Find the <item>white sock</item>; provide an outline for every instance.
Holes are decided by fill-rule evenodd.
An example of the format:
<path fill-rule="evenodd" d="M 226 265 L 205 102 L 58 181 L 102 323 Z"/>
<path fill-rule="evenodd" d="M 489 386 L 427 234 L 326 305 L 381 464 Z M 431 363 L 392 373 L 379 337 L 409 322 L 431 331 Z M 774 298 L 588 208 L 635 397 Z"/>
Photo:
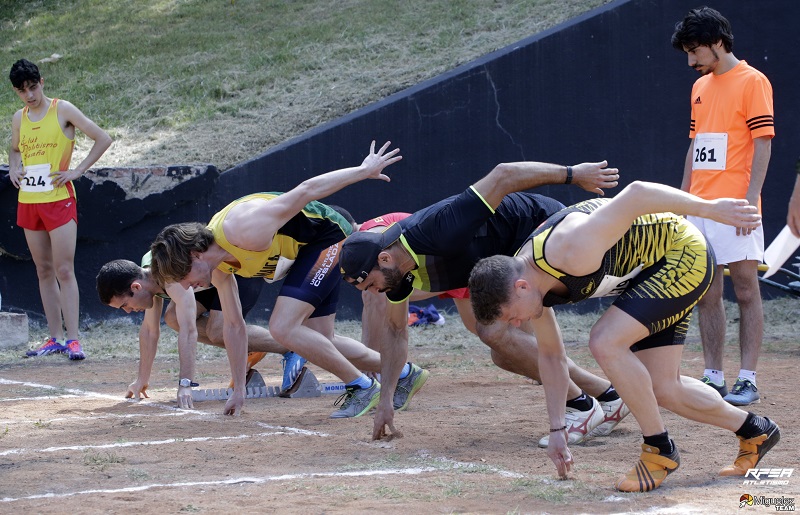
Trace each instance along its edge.
<path fill-rule="evenodd" d="M 724 373 L 722 370 L 706 369 L 704 371 L 704 376 L 708 377 L 714 384 L 719 385 L 724 385 Z"/>
<path fill-rule="evenodd" d="M 755 381 L 756 371 L 747 370 L 743 369 L 740 369 L 738 377 L 744 380 L 744 379 L 748 380 L 754 385 L 756 385 L 756 379 Z"/>
<path fill-rule="evenodd" d="M 404 366 L 401 372 L 399 379 L 403 379 L 407 377 L 410 373 L 411 369 L 410 363 L 407 362 Z"/>

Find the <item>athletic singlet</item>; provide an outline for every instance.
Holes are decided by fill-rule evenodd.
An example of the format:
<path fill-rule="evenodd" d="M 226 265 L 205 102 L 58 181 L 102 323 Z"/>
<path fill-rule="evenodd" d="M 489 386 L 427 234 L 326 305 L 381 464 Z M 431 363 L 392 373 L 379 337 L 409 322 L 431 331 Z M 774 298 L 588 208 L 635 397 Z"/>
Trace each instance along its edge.
<path fill-rule="evenodd" d="M 574 212 L 591 213 L 609 199 L 592 199 L 564 209 L 552 217 L 532 234 L 526 245 L 531 242 L 534 262 L 544 272 L 562 282 L 569 289 L 566 298 L 548 291 L 543 300 L 543 305 L 549 307 L 559 304 L 573 303 L 589 298 L 608 296 L 637 297 L 639 301 L 647 299 L 669 300 L 695 296 L 690 304 L 674 302 L 675 309 L 646 314 L 651 332 L 658 332 L 684 317 L 707 287 L 708 277 L 714 270 L 705 239 L 697 228 L 683 218 L 670 212 L 644 215 L 637 218 L 622 238 L 604 254 L 600 267 L 595 272 L 581 277 L 569 275 L 550 265 L 544 255 L 547 240 L 553 229 L 569 214 Z M 641 273 L 645 279 L 635 279 Z M 641 321 L 645 316 L 633 316 Z M 628 287 L 636 285 L 635 291 Z M 636 298 L 630 304 L 636 304 Z"/>
<path fill-rule="evenodd" d="M 69 139 L 63 132 L 58 120 L 57 107 L 59 100 L 53 98 L 44 117 L 35 123 L 29 119 L 29 107 L 23 107 L 21 119 L 19 148 L 26 176 L 21 179 L 18 201 L 24 204 L 36 204 L 53 202 L 75 197 L 74 187 L 70 181 L 65 186 L 55 187 L 51 185 L 49 173 L 69 170 L 74 143 L 74 139 Z"/>
<path fill-rule="evenodd" d="M 558 201 L 540 195 L 528 193 L 513 193 L 504 197 L 497 209 L 493 210 L 471 186 L 463 193 L 440 201 L 397 222 L 404 229 L 399 241 L 413 258 L 417 267 L 407 275 L 400 288 L 387 292 L 387 298 L 392 302 L 401 302 L 410 296 L 414 288 L 428 292 L 447 291 L 467 287 L 470 273 L 475 264 L 482 258 L 498 254 L 512 255 L 536 227 L 564 207 Z"/>
<path fill-rule="evenodd" d="M 410 213 L 400 212 L 394 212 L 370 219 L 359 226 L 359 231 L 366 231 L 378 227 L 387 227 L 410 216 Z"/>
<path fill-rule="evenodd" d="M 705 199 L 728 198 L 745 198 L 749 185 L 754 151 L 753 138 L 775 136 L 774 125 L 773 96 L 771 84 L 763 74 L 742 60 L 734 68 L 721 75 L 709 74 L 698 79 L 692 88 L 691 107 L 690 138 L 694 139 L 690 193 Z"/>
<path fill-rule="evenodd" d="M 223 222 L 229 211 L 236 205 L 255 199 L 272 200 L 278 197 L 281 193 L 256 193 L 237 199 L 215 214 L 207 227 L 211 230 L 218 245 L 234 256 L 242 268 L 237 268 L 223 261 L 217 269 L 229 274 L 234 274 L 244 277 L 260 277 L 269 282 L 281 280 L 286 276 L 302 248 L 309 244 L 330 242 L 329 245 L 342 240 L 352 232 L 352 226 L 338 213 L 326 205 L 316 201 L 309 202 L 302 210 L 279 229 L 268 249 L 261 251 L 249 251 L 235 246 L 228 241 L 223 230 Z"/>

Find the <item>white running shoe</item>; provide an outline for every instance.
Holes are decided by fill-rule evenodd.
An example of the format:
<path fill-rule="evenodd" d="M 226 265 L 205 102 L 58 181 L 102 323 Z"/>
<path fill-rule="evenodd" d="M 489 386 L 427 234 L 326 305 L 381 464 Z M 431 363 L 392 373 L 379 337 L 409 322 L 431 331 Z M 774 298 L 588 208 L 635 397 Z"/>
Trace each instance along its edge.
<path fill-rule="evenodd" d="M 609 435 L 614 428 L 618 425 L 620 421 L 628 415 L 630 411 L 621 397 L 616 400 L 605 402 L 600 401 L 600 405 L 604 413 L 604 422 L 591 432 L 591 437 L 605 436 Z"/>
<path fill-rule="evenodd" d="M 576 409 L 567 407 L 565 416 L 568 438 L 567 443 L 570 445 L 581 443 L 592 436 L 591 432 L 604 422 L 604 412 L 598 401 L 592 397 L 593 406 L 587 411 L 580 411 Z M 542 448 L 547 448 L 549 443 L 549 434 L 539 440 L 538 446 Z"/>

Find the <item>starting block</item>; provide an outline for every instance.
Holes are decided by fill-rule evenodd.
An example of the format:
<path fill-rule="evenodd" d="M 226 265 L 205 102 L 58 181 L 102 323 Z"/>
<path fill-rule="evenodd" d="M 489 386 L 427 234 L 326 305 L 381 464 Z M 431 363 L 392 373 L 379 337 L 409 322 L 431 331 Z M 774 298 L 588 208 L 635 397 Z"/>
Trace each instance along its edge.
<path fill-rule="evenodd" d="M 318 397 L 324 394 L 329 395 L 345 393 L 345 387 L 343 383 L 320 383 L 311 371 L 304 367 L 301 373 L 301 377 L 293 388 L 287 392 L 282 392 L 280 387 L 266 385 L 260 373 L 253 369 L 248 372 L 245 393 L 245 399 L 274 397 L 305 398 Z M 226 400 L 234 393 L 232 388 L 225 389 L 200 389 L 192 391 L 192 401 L 197 402 L 212 400 Z"/>

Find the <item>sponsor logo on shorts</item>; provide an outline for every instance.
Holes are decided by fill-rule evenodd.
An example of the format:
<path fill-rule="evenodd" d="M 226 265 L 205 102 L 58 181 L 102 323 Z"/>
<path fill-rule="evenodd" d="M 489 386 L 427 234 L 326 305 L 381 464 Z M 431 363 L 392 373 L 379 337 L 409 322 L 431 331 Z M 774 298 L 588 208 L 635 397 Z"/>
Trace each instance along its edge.
<path fill-rule="evenodd" d="M 319 286 L 333 266 L 337 263 L 338 254 L 340 244 L 329 246 L 325 253 L 321 263 L 310 283 L 312 286 Z"/>

